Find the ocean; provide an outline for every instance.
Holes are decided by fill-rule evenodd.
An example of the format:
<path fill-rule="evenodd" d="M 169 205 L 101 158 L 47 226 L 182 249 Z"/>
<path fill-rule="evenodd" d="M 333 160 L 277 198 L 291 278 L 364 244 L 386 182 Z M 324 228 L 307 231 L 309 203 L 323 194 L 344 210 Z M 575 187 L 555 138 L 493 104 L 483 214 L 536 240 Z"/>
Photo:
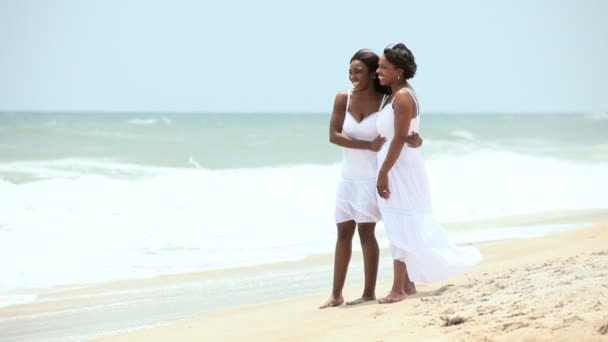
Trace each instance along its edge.
<path fill-rule="evenodd" d="M 37 301 L 38 294 L 56 287 L 79 286 L 123 279 L 146 278 L 164 274 L 177 274 L 292 261 L 333 251 L 336 233 L 333 218 L 334 195 L 340 170 L 341 149 L 328 141 L 328 114 L 209 113 L 205 114 L 135 113 L 18 113 L 0 112 L 0 301 L 0 306 Z M 484 114 L 423 114 L 421 128 L 424 141 L 422 148 L 429 174 L 434 211 L 458 243 L 479 243 L 536 236 L 580 226 L 559 224 L 534 226 L 499 224 L 501 219 L 535 214 L 602 209 L 608 208 L 608 114 Z M 381 246 L 388 246 L 381 223 L 376 230 Z"/>

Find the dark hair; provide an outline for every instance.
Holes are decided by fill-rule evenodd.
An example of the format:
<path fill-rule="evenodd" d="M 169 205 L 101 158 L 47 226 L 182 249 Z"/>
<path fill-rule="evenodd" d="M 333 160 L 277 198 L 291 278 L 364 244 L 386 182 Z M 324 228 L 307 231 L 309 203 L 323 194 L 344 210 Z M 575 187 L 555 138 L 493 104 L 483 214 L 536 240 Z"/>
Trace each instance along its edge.
<path fill-rule="evenodd" d="M 379 66 L 379 57 L 376 53 L 369 49 L 361 49 L 354 54 L 350 60 L 351 64 L 354 60 L 358 60 L 364 63 L 368 67 L 368 71 L 375 74 Z M 377 76 L 374 76 L 374 88 L 377 92 L 385 94 L 390 94 L 390 88 L 381 85 Z"/>
<path fill-rule="evenodd" d="M 383 53 L 386 59 L 391 63 L 397 67 L 404 70 L 404 75 L 405 80 L 413 78 L 417 70 L 417 67 L 413 53 L 409 50 L 405 44 L 401 43 L 393 44 L 386 47 Z"/>

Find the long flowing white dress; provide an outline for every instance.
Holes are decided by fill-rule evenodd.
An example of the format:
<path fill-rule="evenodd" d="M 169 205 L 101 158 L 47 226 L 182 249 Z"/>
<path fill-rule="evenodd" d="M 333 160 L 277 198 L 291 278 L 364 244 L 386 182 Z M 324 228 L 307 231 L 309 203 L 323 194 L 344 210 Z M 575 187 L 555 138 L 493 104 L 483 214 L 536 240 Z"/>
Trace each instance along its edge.
<path fill-rule="evenodd" d="M 363 222 L 378 222 L 381 218 L 376 199 L 377 153 L 369 150 L 343 148 L 343 155 L 341 177 L 338 183 L 336 195 L 335 216 L 335 222 L 339 223 L 352 220 L 358 223 Z M 357 121 L 349 111 L 350 98 L 351 94 L 349 90 L 348 95 L 345 117 L 342 129 L 343 133 L 354 139 L 371 141 L 378 136 L 376 121 L 377 112 L 368 115 L 361 122 Z M 387 97 L 383 97 L 380 109 Z"/>
<path fill-rule="evenodd" d="M 427 283 L 442 280 L 448 277 L 464 272 L 481 261 L 482 257 L 477 248 L 470 246 L 457 246 L 449 240 L 442 226 L 433 216 L 430 197 L 430 190 L 423 158 L 420 149 L 410 148 L 405 145 L 396 163 L 388 173 L 390 197 L 386 200 L 378 196 L 378 204 L 390 244 L 391 253 L 394 260 L 399 260 L 406 263 L 410 280 L 414 282 L 423 282 Z M 377 155 L 379 168 L 387 156 L 391 141 L 394 136 L 394 111 L 390 102 L 379 113 L 377 119 L 378 132 L 388 139 Z M 411 121 L 409 133 L 419 132 L 420 116 L 416 97 L 413 91 L 407 89 L 416 102 L 417 116 Z"/>

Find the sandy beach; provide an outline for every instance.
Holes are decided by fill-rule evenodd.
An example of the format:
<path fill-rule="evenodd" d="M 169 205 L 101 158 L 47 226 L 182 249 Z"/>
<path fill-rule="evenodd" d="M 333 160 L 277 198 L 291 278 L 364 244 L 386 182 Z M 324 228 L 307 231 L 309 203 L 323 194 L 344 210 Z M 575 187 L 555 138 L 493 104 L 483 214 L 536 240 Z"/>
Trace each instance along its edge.
<path fill-rule="evenodd" d="M 578 230 L 535 239 L 512 241 L 481 247 L 485 260 L 469 273 L 442 283 L 419 286 L 419 293 L 397 304 L 382 305 L 372 302 L 357 306 L 344 306 L 318 311 L 317 306 L 327 297 L 326 293 L 278 302 L 233 309 L 159 327 L 95 340 L 108 342 L 129 341 L 200 341 L 204 340 L 293 341 L 333 341 L 337 340 L 386 341 L 422 340 L 477 341 L 608 341 L 608 224 L 604 223 Z M 346 298 L 354 298 L 359 294 L 360 286 L 350 286 L 345 293 Z M 390 283 L 383 281 L 377 288 L 378 297 L 388 290 Z"/>
<path fill-rule="evenodd" d="M 105 1 L 61 1 L 59 7 L 33 1 L 0 1 L 0 342 L 319 341 L 608 341 L 608 97 L 604 80 L 608 79 L 608 1 L 550 1 L 456 2 L 398 1 L 379 8 L 350 2 L 208 1 Z M 442 281 L 415 284 L 418 292 L 393 305 L 377 303 L 390 293 L 394 273 L 392 256 L 406 258 L 413 279 Z M 339 288 L 346 302 L 360 302 L 319 310 Z M 454 245 L 480 250 L 482 254 L 450 251 L 441 229 Z M 377 224 L 347 227 L 350 220 Z M 422 138 L 406 140 L 402 136 L 415 132 Z M 351 255 L 344 283 L 343 278 L 346 255 Z M 370 279 L 377 274 L 373 296 Z M 377 272 L 375 238 L 379 252 Z M 431 251 L 420 240 L 431 242 Z"/>

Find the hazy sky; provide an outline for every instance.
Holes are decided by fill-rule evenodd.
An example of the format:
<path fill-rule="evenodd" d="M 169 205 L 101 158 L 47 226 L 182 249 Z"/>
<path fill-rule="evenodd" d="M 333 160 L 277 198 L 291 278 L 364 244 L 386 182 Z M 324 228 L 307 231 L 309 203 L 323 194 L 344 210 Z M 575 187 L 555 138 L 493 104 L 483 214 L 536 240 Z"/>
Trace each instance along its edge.
<path fill-rule="evenodd" d="M 428 1 L 351 1 L 309 0 L 296 2 L 263 0 L 177 1 L 136 0 L 60 1 L 0 0 L 0 110 L 137 111 L 330 112 L 336 91 L 350 87 L 347 72 L 349 59 L 357 49 L 367 47 L 379 52 L 389 43 L 405 42 L 415 54 L 419 67 L 413 83 L 419 94 L 423 112 L 608 112 L 608 0 Z"/>

